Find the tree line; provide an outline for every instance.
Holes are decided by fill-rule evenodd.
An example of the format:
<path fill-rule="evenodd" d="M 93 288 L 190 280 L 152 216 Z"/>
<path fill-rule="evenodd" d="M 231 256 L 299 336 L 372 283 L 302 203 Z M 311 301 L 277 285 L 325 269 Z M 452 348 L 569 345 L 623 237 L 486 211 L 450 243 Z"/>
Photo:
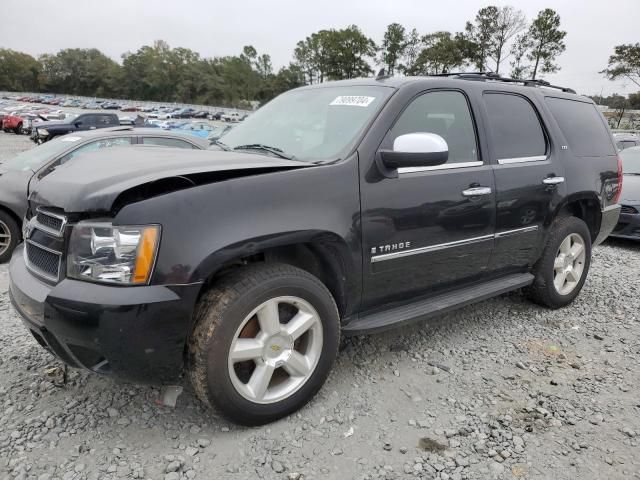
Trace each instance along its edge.
<path fill-rule="evenodd" d="M 65 49 L 53 54 L 45 54 L 35 58 L 27 54 L 0 48 L 0 90 L 17 91 L 49 92 L 76 95 L 232 106 L 242 106 L 248 101 L 265 102 L 282 92 L 302 85 L 372 75 L 375 69 L 384 68 L 386 74 L 427 75 L 471 70 L 497 73 L 519 79 L 536 79 L 559 70 L 557 58 L 565 49 L 566 32 L 561 28 L 560 16 L 552 9 L 544 9 L 529 23 L 523 12 L 510 6 L 488 6 L 483 8 L 458 32 L 439 31 L 424 34 L 397 23 L 389 24 L 381 41 L 377 43 L 354 24 L 342 29 L 323 29 L 296 43 L 291 64 L 274 71 L 270 55 L 258 52 L 253 46 L 247 46 L 236 56 L 205 58 L 195 51 L 184 48 L 173 48 L 161 40 L 122 55 L 119 63 L 96 49 Z M 640 81 L 640 44 L 618 46 L 602 73 L 612 79 L 623 78 Z"/>

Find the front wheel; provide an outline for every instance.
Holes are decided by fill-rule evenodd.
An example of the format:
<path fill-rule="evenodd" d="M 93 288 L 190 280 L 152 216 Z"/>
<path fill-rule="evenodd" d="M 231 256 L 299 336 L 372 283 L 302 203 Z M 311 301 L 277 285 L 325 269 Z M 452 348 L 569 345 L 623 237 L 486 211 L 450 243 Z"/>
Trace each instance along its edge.
<path fill-rule="evenodd" d="M 232 421 L 247 425 L 259 425 L 279 419 L 297 410 L 307 403 L 324 384 L 337 354 L 340 331 L 339 317 L 335 303 L 327 288 L 315 277 L 305 271 L 288 265 L 276 264 L 263 264 L 246 267 L 225 277 L 201 298 L 195 316 L 195 328 L 189 343 L 189 373 L 197 396 L 206 404 L 214 406 Z"/>
<path fill-rule="evenodd" d="M 9 260 L 14 249 L 20 240 L 19 238 L 20 234 L 20 228 L 14 219 L 9 215 L 3 211 L 0 211 L 0 263 L 3 263 Z"/>
<path fill-rule="evenodd" d="M 530 298 L 537 303 L 552 308 L 558 308 L 568 305 L 577 297 L 583 286 L 589 270 L 591 258 L 591 236 L 588 228 L 584 221 L 575 217 L 564 217 L 557 220 L 554 224 L 542 255 L 534 267 L 533 272 L 535 276 L 534 283 L 528 288 L 527 292 Z"/>

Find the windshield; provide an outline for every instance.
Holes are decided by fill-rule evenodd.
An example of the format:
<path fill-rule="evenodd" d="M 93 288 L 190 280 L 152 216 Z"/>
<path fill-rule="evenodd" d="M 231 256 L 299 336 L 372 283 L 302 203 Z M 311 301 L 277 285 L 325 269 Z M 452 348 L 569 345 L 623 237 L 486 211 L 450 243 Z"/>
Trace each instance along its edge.
<path fill-rule="evenodd" d="M 27 171 L 28 170 L 36 170 L 45 163 L 67 150 L 73 143 L 79 141 L 81 137 L 73 136 L 65 136 L 56 138 L 41 145 L 21 153 L 15 157 L 1 164 L 1 168 L 7 168 L 13 170 Z"/>
<path fill-rule="evenodd" d="M 623 166 L 623 174 L 629 174 L 640 175 L 640 147 L 631 147 L 620 152 L 619 154 L 622 160 Z"/>
<path fill-rule="evenodd" d="M 250 116 L 245 121 L 223 135 L 219 140 L 231 149 L 249 145 L 262 145 L 274 148 L 303 161 L 334 160 L 347 153 L 369 121 L 373 118 L 383 103 L 393 92 L 392 88 L 373 86 L 350 86 L 348 87 L 325 87 L 290 91 L 281 95 Z"/>

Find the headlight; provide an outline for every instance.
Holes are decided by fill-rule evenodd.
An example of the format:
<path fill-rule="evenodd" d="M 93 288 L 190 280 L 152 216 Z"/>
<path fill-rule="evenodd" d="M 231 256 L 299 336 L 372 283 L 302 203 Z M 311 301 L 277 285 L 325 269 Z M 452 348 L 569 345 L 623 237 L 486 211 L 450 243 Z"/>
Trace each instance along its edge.
<path fill-rule="evenodd" d="M 48 131 L 45 129 L 37 129 L 38 134 L 42 136 L 48 136 Z"/>
<path fill-rule="evenodd" d="M 109 223 L 100 223 L 80 222 L 74 227 L 70 237 L 67 260 L 67 275 L 72 278 L 94 282 L 103 282 L 130 285 L 140 285 L 147 284 L 151 276 L 158 248 L 160 236 L 160 226 L 156 225 L 148 226 L 114 226 Z"/>

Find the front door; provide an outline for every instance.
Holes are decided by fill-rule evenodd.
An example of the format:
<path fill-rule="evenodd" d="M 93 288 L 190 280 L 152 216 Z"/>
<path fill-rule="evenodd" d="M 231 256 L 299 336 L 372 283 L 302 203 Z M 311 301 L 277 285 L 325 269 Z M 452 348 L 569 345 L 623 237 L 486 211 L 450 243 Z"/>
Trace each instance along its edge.
<path fill-rule="evenodd" d="M 447 164 L 431 167 L 400 168 L 395 178 L 374 178 L 363 173 L 361 183 L 363 254 L 363 309 L 373 308 L 380 304 L 411 299 L 416 296 L 448 288 L 482 275 L 486 270 L 493 247 L 495 228 L 495 197 L 494 178 L 491 166 L 483 161 L 479 152 L 477 131 L 467 96 L 459 90 L 437 90 L 422 93 L 413 99 L 398 117 L 384 139 L 379 149 L 391 149 L 396 137 L 410 133 L 425 132 L 438 134 L 447 141 L 449 152 Z"/>

